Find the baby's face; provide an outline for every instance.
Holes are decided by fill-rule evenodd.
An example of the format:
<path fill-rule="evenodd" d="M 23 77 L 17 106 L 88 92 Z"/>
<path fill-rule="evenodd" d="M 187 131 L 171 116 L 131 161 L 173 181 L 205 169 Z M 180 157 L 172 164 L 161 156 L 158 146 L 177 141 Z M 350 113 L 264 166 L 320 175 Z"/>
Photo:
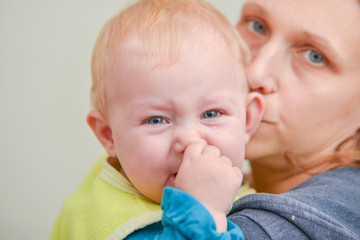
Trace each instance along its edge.
<path fill-rule="evenodd" d="M 163 66 L 152 69 L 153 65 L 146 62 L 145 56 L 141 54 L 136 56 L 129 54 L 125 61 L 119 64 L 111 75 L 111 87 L 105 88 L 108 117 L 108 121 L 111 128 L 117 156 L 126 176 L 143 195 L 156 202 L 160 203 L 162 196 L 162 191 L 165 186 L 170 186 L 170 179 L 174 180 L 182 161 L 184 151 L 190 143 L 201 139 L 220 149 L 222 155 L 229 157 L 232 161 L 234 166 L 241 167 L 243 161 L 245 138 L 245 123 L 246 117 L 244 84 L 239 83 L 245 80 L 242 66 L 228 52 L 225 47 L 220 47 L 218 43 L 209 41 L 200 43 L 195 48 L 185 52 L 179 61 L 169 66 Z"/>

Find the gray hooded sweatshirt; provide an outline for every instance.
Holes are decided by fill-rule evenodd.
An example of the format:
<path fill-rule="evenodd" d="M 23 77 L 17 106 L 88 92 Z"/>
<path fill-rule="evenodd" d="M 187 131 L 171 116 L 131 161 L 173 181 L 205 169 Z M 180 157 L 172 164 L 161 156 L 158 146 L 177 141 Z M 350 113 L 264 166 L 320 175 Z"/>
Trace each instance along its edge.
<path fill-rule="evenodd" d="M 236 202 L 229 214 L 228 218 L 242 229 L 246 240 L 277 239 L 288 239 L 292 240 L 305 239 L 332 239 L 336 240 L 347 239 L 353 239 L 360 240 L 360 168 L 355 168 L 347 167 L 333 170 L 322 173 L 313 177 L 302 184 L 283 194 L 271 194 L 259 193 L 247 195 Z"/>

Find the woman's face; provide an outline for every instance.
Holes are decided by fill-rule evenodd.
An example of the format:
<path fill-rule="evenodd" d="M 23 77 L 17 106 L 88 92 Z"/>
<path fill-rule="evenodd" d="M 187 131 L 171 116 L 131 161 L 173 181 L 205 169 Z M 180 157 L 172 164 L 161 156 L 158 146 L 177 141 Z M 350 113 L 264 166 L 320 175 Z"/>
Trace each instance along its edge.
<path fill-rule="evenodd" d="M 323 153 L 331 153 L 343 141 L 354 134 L 360 125 L 360 5 L 358 0 L 294 0 L 290 1 L 276 0 L 249 0 L 243 7 L 242 16 L 237 26 L 242 36 L 249 45 L 252 52 L 253 58 L 248 70 L 249 84 L 252 91 L 258 91 L 264 94 L 266 105 L 264 118 L 257 132 L 247 146 L 246 151 L 247 158 L 251 160 L 260 158 L 275 157 L 283 156 L 286 152 L 306 158 Z"/>

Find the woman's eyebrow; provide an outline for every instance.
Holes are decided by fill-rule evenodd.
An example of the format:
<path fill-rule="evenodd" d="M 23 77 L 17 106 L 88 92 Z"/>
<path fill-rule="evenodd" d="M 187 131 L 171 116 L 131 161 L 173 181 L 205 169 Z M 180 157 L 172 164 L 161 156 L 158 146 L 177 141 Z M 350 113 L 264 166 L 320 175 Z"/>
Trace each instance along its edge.
<path fill-rule="evenodd" d="M 267 13 L 266 9 L 262 8 L 262 7 L 255 3 L 245 3 L 243 6 L 243 11 L 246 11 L 255 12 L 260 15 L 262 16 L 266 16 L 268 15 L 268 11 Z"/>
<path fill-rule="evenodd" d="M 327 39 L 318 35 L 312 33 L 308 31 L 302 31 L 301 30 L 300 35 L 303 36 L 305 40 L 306 39 L 310 41 L 311 42 L 317 43 L 321 45 L 323 47 L 334 52 L 336 52 L 335 51 Z"/>
<path fill-rule="evenodd" d="M 327 39 L 323 37 L 308 31 L 299 31 L 298 34 L 302 38 L 298 39 L 300 45 L 304 41 L 308 42 L 312 44 L 316 47 L 319 47 L 327 57 L 331 59 L 331 61 L 337 62 L 341 61 L 341 56 Z"/>

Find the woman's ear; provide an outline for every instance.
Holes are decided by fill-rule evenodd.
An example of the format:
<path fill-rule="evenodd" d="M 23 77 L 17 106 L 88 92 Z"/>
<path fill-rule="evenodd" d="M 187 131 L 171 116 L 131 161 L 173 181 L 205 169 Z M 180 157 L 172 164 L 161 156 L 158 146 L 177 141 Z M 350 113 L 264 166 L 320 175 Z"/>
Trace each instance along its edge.
<path fill-rule="evenodd" d="M 265 108 L 265 103 L 263 97 L 260 93 L 254 92 L 250 92 L 247 97 L 246 106 L 246 143 L 250 140 L 251 136 L 255 133 L 258 127 L 260 122 L 262 119 Z"/>
<path fill-rule="evenodd" d="M 111 127 L 109 125 L 107 121 L 104 117 L 102 113 L 101 113 L 97 110 L 93 110 L 88 113 L 87 118 L 87 122 L 90 127 L 100 142 L 107 152 L 109 156 L 115 158 L 116 154 L 113 140 Z"/>

